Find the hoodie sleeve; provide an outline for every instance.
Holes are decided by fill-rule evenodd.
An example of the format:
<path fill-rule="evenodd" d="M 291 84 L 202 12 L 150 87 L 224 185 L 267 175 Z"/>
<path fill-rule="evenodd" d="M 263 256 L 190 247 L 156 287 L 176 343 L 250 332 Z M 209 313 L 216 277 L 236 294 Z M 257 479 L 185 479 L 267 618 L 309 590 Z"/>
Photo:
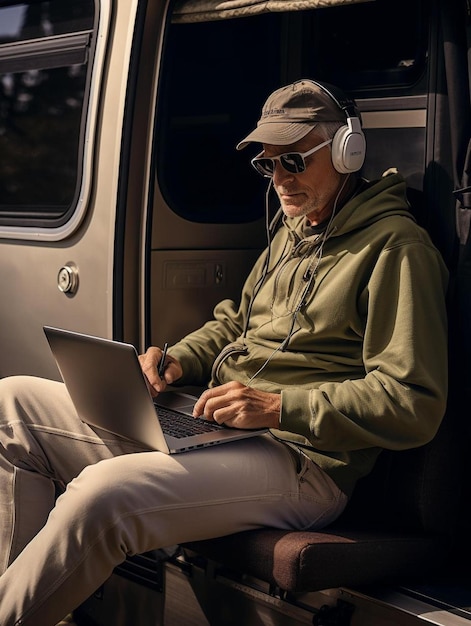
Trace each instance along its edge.
<path fill-rule="evenodd" d="M 431 244 L 419 240 L 411 244 L 394 246 L 382 252 L 372 274 L 365 294 L 367 314 L 363 348 L 365 377 L 341 382 L 324 382 L 311 389 L 283 389 L 280 429 L 299 435 L 319 451 L 342 451 L 378 447 L 392 449 L 403 449 L 424 444 L 435 435 L 444 413 L 447 395 L 447 327 L 446 304 L 447 272 L 440 255 Z"/>

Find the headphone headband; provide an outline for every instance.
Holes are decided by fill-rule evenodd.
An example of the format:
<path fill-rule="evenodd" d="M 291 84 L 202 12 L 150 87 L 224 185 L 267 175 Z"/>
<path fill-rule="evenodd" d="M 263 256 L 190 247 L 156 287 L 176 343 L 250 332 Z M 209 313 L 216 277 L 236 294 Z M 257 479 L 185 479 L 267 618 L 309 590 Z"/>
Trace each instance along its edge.
<path fill-rule="evenodd" d="M 345 112 L 347 118 L 357 117 L 361 123 L 361 115 L 354 100 L 346 95 L 341 89 L 329 83 L 322 82 L 311 80 L 312 83 L 316 85 L 326 93 L 337 105 L 341 110 Z"/>
<path fill-rule="evenodd" d="M 338 172 L 346 174 L 359 171 L 363 165 L 365 157 L 366 141 L 361 126 L 361 116 L 355 101 L 347 96 L 344 92 L 335 86 L 330 84 L 311 80 L 311 82 L 325 92 L 345 114 L 346 118 L 346 124 L 338 129 L 333 138 L 331 152 L 333 165 Z"/>

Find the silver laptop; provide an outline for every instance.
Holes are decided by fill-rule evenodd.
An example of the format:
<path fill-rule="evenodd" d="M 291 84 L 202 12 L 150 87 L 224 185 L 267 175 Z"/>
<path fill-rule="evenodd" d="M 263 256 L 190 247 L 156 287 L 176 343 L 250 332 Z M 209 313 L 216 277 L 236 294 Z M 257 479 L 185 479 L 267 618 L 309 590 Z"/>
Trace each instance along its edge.
<path fill-rule="evenodd" d="M 191 414 L 196 397 L 184 393 L 166 392 L 153 399 L 140 366 L 136 349 L 133 345 L 44 325 L 44 331 L 61 375 L 80 418 L 91 426 L 137 441 L 151 448 L 169 454 L 177 453 L 255 436 L 268 431 L 268 429 L 247 430 L 224 427 L 200 418 L 193 418 Z"/>

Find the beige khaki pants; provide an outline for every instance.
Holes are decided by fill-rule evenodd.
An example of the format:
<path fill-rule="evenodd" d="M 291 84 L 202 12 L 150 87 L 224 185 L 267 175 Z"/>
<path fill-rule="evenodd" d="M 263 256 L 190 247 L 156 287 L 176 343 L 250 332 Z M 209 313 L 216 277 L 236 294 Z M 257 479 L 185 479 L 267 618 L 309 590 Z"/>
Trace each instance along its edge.
<path fill-rule="evenodd" d="M 92 594 L 127 556 L 189 541 L 215 537 L 264 526 L 288 529 L 320 528 L 334 520 L 343 510 L 347 499 L 329 477 L 310 461 L 269 435 L 172 456 L 145 449 L 130 441 L 95 431 L 79 420 L 63 384 L 32 377 L 11 377 L 0 381 L 0 572 L 0 625 L 52 626 Z M 65 492 L 55 501 L 59 491 Z"/>

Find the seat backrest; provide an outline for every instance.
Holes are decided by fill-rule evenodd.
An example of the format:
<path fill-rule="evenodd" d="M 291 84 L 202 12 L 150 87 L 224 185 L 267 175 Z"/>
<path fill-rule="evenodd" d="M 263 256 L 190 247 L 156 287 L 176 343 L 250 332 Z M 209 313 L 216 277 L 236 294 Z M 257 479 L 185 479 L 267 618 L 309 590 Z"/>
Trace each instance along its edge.
<path fill-rule="evenodd" d="M 336 526 L 349 526 L 359 528 L 385 528 L 391 530 L 402 530 L 406 532 L 451 533 L 457 520 L 461 493 L 462 459 L 462 440 L 455 420 L 449 410 L 434 439 L 424 446 L 403 451 L 383 451 L 370 475 L 360 480 L 344 513 L 336 523 Z"/>

